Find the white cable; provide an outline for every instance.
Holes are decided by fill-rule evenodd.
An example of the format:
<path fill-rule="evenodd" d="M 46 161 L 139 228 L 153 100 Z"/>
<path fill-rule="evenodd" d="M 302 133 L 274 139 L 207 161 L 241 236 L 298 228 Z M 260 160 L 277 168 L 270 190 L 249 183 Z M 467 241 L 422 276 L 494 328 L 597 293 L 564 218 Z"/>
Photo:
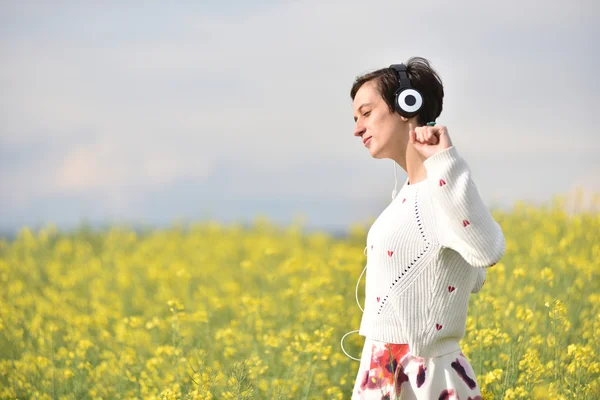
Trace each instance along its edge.
<path fill-rule="evenodd" d="M 358 299 L 358 289 L 360 281 L 367 267 L 365 266 L 357 282 L 355 293 L 356 303 L 357 301 L 358 306 L 364 314 L 364 310 L 361 306 Z"/>
<path fill-rule="evenodd" d="M 357 361 L 361 361 L 360 359 L 350 356 L 345 350 L 343 346 L 343 341 L 346 336 L 352 333 L 357 332 L 360 330 L 355 330 L 347 333 L 343 336 L 340 342 L 341 347 L 344 353 L 350 358 Z"/>
<path fill-rule="evenodd" d="M 364 310 L 361 306 L 358 297 L 358 289 L 362 276 L 366 270 L 367 267 L 365 266 L 358 279 L 356 287 L 355 294 L 356 301 L 358 305 L 362 312 L 364 312 Z M 341 338 L 340 343 L 343 352 L 350 358 L 357 361 L 360 361 L 360 359 L 350 356 L 345 350 L 343 346 L 343 341 L 346 336 L 350 334 L 355 332 L 359 332 L 359 330 L 355 330 L 347 333 Z M 368 246 L 366 246 L 364 252 L 362 252 L 366 255 L 367 250 Z"/>
<path fill-rule="evenodd" d="M 394 169 L 395 183 L 394 189 L 392 193 L 392 200 L 396 198 L 398 192 L 397 191 L 397 181 L 398 183 L 396 168 L 396 163 L 397 162 L 393 161 L 394 165 Z"/>

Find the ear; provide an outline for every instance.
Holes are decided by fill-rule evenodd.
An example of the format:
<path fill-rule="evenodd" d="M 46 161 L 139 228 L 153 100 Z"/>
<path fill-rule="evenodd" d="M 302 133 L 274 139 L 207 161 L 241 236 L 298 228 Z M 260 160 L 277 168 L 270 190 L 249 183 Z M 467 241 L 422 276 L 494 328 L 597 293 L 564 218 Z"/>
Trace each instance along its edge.
<path fill-rule="evenodd" d="M 402 121 L 405 122 L 412 122 L 413 126 L 419 126 L 417 121 L 417 117 L 416 116 L 414 117 L 408 118 L 400 115 Z"/>

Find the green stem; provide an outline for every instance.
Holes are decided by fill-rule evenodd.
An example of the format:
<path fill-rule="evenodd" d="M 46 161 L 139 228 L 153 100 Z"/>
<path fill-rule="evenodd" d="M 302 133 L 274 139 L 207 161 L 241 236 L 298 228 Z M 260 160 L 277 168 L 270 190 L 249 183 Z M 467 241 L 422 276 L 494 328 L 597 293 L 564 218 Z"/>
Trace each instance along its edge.
<path fill-rule="evenodd" d="M 311 363 L 311 374 L 309 378 L 308 386 L 307 387 L 304 394 L 303 399 L 308 399 L 308 395 L 310 391 L 312 384 L 314 374 L 316 369 L 315 364 L 316 363 Z"/>

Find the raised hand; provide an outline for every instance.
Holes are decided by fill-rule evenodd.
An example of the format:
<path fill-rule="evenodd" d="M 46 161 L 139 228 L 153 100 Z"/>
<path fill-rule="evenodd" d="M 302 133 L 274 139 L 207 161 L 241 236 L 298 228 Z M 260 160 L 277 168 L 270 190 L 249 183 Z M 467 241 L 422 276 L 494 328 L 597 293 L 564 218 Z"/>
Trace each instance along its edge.
<path fill-rule="evenodd" d="M 424 160 L 443 150 L 453 146 L 446 127 L 441 125 L 437 126 L 427 126 L 415 127 L 411 124 L 409 124 L 409 140 L 419 153 L 422 159 Z"/>

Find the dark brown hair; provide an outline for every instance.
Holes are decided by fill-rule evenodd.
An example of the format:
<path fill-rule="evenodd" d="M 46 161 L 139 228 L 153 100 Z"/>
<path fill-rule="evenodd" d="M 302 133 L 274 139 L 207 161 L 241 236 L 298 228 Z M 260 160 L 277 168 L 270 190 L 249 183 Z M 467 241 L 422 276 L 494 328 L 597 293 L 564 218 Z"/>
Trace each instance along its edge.
<path fill-rule="evenodd" d="M 424 103 L 421 110 L 417 116 L 417 123 L 420 127 L 428 122 L 434 122 L 442 111 L 444 91 L 441 79 L 437 73 L 431 66 L 428 60 L 420 57 L 411 57 L 405 64 L 407 68 L 407 74 L 412 86 L 422 94 Z M 356 95 L 362 85 L 371 80 L 376 80 L 378 91 L 388 106 L 391 113 L 395 112 L 394 103 L 394 94 L 399 87 L 398 77 L 394 69 L 388 67 L 377 70 L 358 77 L 353 84 L 351 91 L 351 97 L 353 101 Z"/>

